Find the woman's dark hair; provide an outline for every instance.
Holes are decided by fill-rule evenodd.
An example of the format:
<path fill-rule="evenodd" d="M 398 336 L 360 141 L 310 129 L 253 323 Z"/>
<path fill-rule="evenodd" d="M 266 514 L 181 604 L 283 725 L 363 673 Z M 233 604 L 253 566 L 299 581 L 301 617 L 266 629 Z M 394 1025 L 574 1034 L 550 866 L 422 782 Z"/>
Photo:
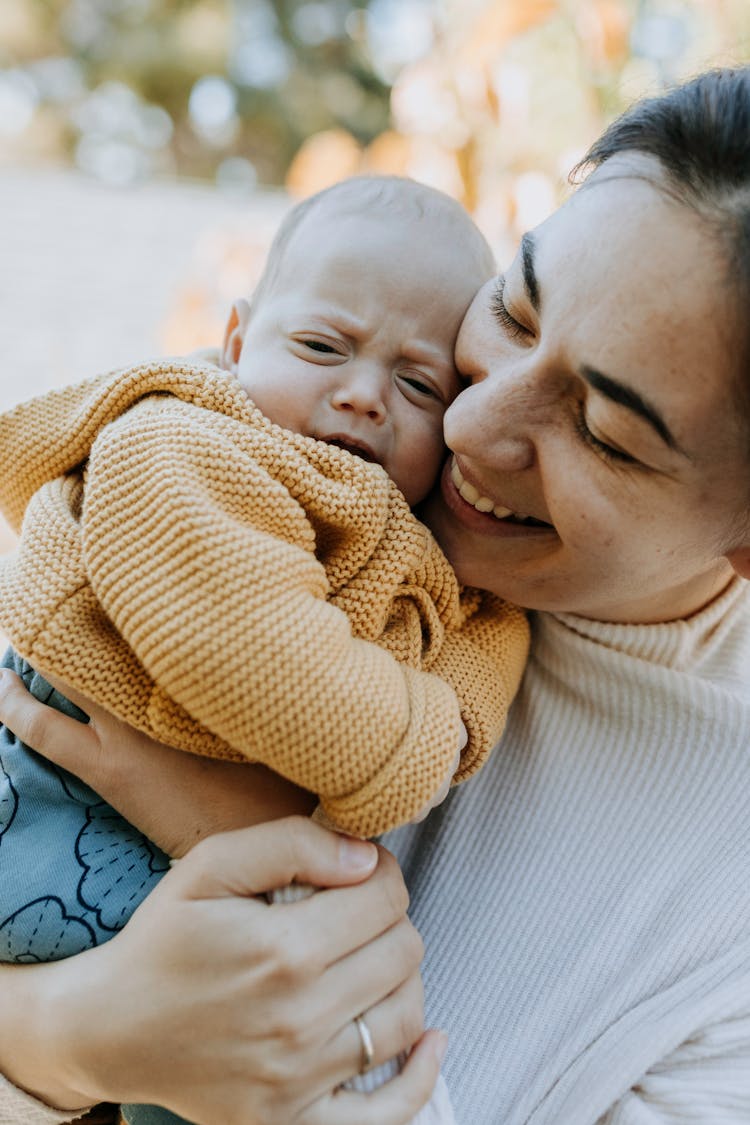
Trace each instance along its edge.
<path fill-rule="evenodd" d="M 743 314 L 741 320 L 750 354 L 750 318 L 743 312 L 750 309 L 750 67 L 711 70 L 661 95 L 638 102 L 608 127 L 572 173 L 572 178 L 599 167 L 613 156 L 627 152 L 636 152 L 657 158 L 664 176 L 663 186 L 675 200 L 694 208 L 712 226 L 725 248 L 730 272 L 730 282 L 737 294 Z"/>

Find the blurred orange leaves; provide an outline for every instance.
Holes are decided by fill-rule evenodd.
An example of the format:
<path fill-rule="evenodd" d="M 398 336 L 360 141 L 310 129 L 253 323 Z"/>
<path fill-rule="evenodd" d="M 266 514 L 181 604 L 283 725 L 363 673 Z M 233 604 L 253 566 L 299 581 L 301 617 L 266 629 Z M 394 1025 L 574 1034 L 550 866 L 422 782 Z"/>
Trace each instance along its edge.
<path fill-rule="evenodd" d="M 292 199 L 300 199 L 348 176 L 370 172 L 410 176 L 444 190 L 461 201 L 477 219 L 503 264 L 513 253 L 522 232 L 541 222 L 568 193 L 567 174 L 612 117 L 641 95 L 656 92 L 664 86 L 736 52 L 750 38 L 750 17 L 745 0 L 435 0 L 431 49 L 401 69 L 392 83 L 390 127 L 365 146 L 343 126 L 309 136 L 290 164 L 285 186 Z"/>

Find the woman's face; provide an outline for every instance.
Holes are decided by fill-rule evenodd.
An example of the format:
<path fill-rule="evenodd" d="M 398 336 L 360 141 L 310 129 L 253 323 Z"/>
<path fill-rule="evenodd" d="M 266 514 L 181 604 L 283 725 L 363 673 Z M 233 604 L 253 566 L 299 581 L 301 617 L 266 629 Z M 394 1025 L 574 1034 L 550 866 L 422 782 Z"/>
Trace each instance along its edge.
<path fill-rule="evenodd" d="M 559 211 L 526 238 L 506 276 L 481 289 L 465 318 L 457 343 L 457 367 L 472 382 L 445 414 L 445 437 L 451 451 L 439 488 L 427 503 L 425 515 L 464 582 L 489 589 L 525 607 L 572 612 L 613 621 L 648 622 L 686 616 L 703 606 L 725 586 L 733 570 L 725 556 L 746 546 L 750 478 L 746 427 L 737 396 L 737 318 L 725 264 L 714 236 L 693 211 L 673 201 L 636 173 L 655 174 L 655 164 L 635 157 L 610 159 Z"/>

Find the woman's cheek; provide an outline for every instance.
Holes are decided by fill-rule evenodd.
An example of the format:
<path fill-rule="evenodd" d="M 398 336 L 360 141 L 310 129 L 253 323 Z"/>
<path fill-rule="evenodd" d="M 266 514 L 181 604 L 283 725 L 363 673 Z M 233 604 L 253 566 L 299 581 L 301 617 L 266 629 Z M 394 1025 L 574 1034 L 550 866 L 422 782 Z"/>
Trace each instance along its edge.
<path fill-rule="evenodd" d="M 596 494 L 584 481 L 578 485 L 572 482 L 565 502 L 556 502 L 554 498 L 550 502 L 550 519 L 554 523 L 560 538 L 575 550 L 593 556 L 606 556 L 615 550 L 623 554 L 628 553 L 634 539 L 640 538 L 639 530 L 635 527 L 630 528 L 629 520 L 622 507 Z"/>

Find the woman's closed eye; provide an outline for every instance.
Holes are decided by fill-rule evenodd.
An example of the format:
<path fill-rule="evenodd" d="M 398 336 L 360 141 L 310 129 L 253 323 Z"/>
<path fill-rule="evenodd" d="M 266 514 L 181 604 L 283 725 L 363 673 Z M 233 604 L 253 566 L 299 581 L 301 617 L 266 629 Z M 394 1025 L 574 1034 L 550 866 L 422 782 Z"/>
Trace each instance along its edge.
<path fill-rule="evenodd" d="M 515 340 L 526 341 L 531 334 L 529 329 L 513 316 L 506 305 L 505 299 L 506 279 L 504 275 L 500 275 L 492 292 L 490 303 L 491 310 L 493 315 L 508 336 Z"/>
<path fill-rule="evenodd" d="M 583 404 L 578 404 L 575 421 L 577 433 L 585 443 L 595 450 L 606 460 L 615 461 L 625 464 L 638 464 L 637 459 L 625 451 L 602 440 L 591 430 L 587 422 Z"/>

